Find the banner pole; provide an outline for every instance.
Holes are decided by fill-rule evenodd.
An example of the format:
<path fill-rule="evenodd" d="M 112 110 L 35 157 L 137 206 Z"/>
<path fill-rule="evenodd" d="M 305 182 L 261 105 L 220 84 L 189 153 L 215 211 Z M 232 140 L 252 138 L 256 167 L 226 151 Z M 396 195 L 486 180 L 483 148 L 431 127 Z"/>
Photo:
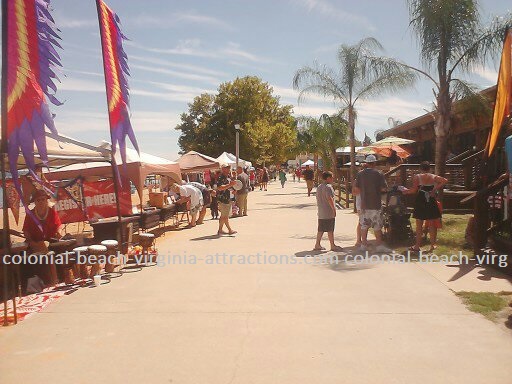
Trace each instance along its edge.
<path fill-rule="evenodd" d="M 124 235 L 123 231 L 122 218 L 120 206 L 120 199 L 118 181 L 116 177 L 116 171 L 120 171 L 116 167 L 115 156 L 112 156 L 116 149 L 111 145 L 111 157 L 110 161 L 112 172 L 112 177 L 114 184 L 114 192 L 116 196 L 116 206 L 118 219 L 119 229 L 118 239 L 119 245 L 119 249 L 124 257 Z M 102 25 L 101 11 L 101 7 L 100 0 L 96 0 L 97 13 L 100 33 L 100 37 L 102 52 L 102 60 L 103 64 L 104 74 L 106 74 L 106 70 L 104 52 L 105 48 L 103 43 L 104 41 L 104 35 Z M 107 82 L 105 77 L 105 86 L 107 101 L 107 113 L 108 111 L 108 89 Z M 109 116 L 109 125 L 110 123 L 110 114 Z M 112 137 L 110 142 L 113 142 Z"/>
<path fill-rule="evenodd" d="M 6 175 L 7 138 L 7 130 L 8 118 L 7 113 L 8 109 L 7 102 L 8 47 L 8 15 L 7 4 L 8 0 L 2 0 L 2 67 L 1 90 L 1 99 L 2 103 L 1 112 L 1 133 L 0 164 L 2 195 L 3 225 L 2 236 L 4 254 L 10 255 L 12 251 L 10 239 L 10 229 L 8 211 L 8 203 Z M 12 277 L 9 272 L 7 265 L 3 265 L 3 282 L 4 326 L 9 324 L 7 316 L 7 306 L 9 285 L 9 281 Z M 14 323 L 17 324 L 17 316 L 15 299 L 13 299 L 14 319 Z"/>

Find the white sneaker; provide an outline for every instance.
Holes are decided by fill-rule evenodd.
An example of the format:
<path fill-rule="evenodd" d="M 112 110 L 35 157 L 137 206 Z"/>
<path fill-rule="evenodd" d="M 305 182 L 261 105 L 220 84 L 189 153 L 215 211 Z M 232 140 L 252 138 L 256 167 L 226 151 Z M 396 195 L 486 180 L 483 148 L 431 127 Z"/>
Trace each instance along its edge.
<path fill-rule="evenodd" d="M 375 249 L 376 252 L 383 253 L 392 253 L 393 251 L 393 250 L 389 248 L 384 245 L 378 245 Z"/>

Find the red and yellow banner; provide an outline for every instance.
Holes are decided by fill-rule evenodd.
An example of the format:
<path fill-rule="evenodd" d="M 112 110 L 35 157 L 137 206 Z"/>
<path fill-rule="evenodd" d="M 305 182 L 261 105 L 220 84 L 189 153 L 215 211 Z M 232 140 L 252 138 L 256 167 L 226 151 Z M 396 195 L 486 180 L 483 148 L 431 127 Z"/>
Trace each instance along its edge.
<path fill-rule="evenodd" d="M 485 153 L 487 157 L 491 156 L 496 146 L 504 120 L 510 113 L 510 108 L 512 88 L 512 30 L 508 30 L 506 34 L 501 59 L 497 85 L 497 91 L 493 117 L 493 124 L 486 144 Z"/>

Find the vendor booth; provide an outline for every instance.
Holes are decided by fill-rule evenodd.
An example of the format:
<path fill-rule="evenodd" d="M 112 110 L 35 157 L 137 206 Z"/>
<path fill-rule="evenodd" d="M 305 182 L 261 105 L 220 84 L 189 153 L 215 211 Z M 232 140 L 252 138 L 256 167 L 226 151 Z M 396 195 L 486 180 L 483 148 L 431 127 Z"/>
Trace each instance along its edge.
<path fill-rule="evenodd" d="M 236 156 L 232 154 L 227 152 L 223 152 L 216 160 L 221 164 L 228 164 L 235 168 L 236 165 Z M 244 168 L 252 166 L 252 162 L 244 160 L 240 158 L 238 164 Z"/>
<path fill-rule="evenodd" d="M 196 173 L 203 172 L 220 168 L 220 164 L 218 160 L 206 155 L 200 153 L 195 151 L 189 151 L 176 160 L 180 167 L 182 173 Z"/>

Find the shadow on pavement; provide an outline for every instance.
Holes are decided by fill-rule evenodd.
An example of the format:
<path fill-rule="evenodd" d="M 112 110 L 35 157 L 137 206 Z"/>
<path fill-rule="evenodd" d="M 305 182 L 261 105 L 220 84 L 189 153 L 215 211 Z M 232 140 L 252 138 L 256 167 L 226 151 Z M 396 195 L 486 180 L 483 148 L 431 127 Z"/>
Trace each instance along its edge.
<path fill-rule="evenodd" d="M 294 235 L 289 238 L 298 239 L 306 239 L 315 241 L 316 239 L 316 235 Z M 340 241 L 349 241 L 354 239 L 354 236 L 349 236 L 347 235 L 345 236 L 338 235 L 334 237 L 335 240 Z M 327 241 L 326 237 L 328 236 L 324 235 L 324 242 Z"/>
<path fill-rule="evenodd" d="M 213 234 L 215 235 L 210 235 L 193 238 L 190 239 L 190 241 L 197 241 L 208 240 L 212 240 L 221 238 L 221 236 L 217 234 Z"/>

